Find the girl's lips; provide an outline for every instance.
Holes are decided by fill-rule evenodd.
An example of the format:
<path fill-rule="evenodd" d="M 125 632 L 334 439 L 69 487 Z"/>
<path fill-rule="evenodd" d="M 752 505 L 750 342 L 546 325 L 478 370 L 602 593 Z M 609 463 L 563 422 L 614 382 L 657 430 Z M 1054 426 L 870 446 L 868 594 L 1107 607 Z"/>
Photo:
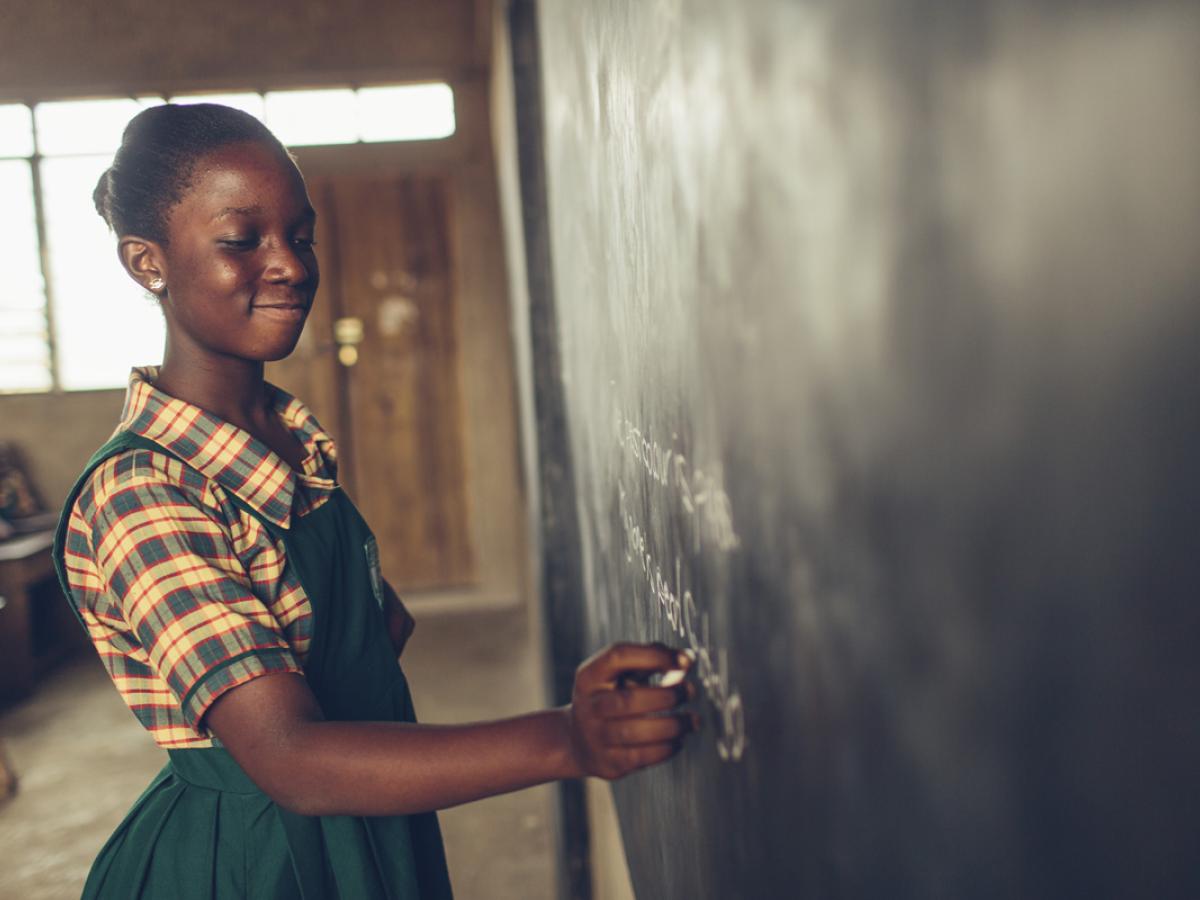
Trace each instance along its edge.
<path fill-rule="evenodd" d="M 301 305 L 261 305 L 253 308 L 256 312 L 260 312 L 272 318 L 276 318 L 290 320 L 300 319 L 305 317 L 308 310 L 307 306 Z"/>

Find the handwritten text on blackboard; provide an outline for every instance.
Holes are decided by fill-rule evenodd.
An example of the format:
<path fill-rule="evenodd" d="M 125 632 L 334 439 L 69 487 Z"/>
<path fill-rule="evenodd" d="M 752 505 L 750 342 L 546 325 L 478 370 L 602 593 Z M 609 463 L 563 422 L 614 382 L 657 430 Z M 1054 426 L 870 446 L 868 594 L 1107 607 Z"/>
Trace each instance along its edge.
<path fill-rule="evenodd" d="M 696 671 L 699 682 L 717 712 L 720 726 L 717 742 L 718 754 L 723 761 L 739 761 L 746 747 L 744 709 L 740 694 L 731 684 L 727 649 L 713 647 L 708 612 L 700 613 L 692 591 L 681 587 L 681 559 L 675 558 L 673 586 L 647 548 L 646 535 L 629 509 L 624 488 L 618 484 L 621 521 L 624 527 L 626 559 L 638 566 L 647 582 L 652 597 L 657 599 L 661 613 L 665 616 L 673 632 L 685 640 L 696 657 Z"/>

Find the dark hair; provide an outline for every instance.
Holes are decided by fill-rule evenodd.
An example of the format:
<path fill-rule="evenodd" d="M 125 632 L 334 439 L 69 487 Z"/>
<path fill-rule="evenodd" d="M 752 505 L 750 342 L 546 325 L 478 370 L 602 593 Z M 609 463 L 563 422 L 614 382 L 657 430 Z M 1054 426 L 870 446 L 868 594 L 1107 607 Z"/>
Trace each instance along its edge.
<path fill-rule="evenodd" d="M 168 104 L 148 108 L 134 117 L 125 128 L 121 144 L 110 167 L 101 176 L 93 194 L 96 210 L 118 236 L 134 234 L 165 244 L 169 210 L 179 202 L 190 185 L 197 162 L 205 155 L 226 145 L 245 142 L 263 142 L 288 155 L 279 140 L 255 117 L 243 111 L 216 104 L 201 103 L 185 105 Z"/>

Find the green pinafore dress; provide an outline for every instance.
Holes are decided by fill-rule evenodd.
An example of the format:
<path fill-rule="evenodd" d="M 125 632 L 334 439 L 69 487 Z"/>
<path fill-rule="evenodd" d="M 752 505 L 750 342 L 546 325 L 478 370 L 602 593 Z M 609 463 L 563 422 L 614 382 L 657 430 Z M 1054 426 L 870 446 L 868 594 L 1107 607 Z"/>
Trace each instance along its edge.
<path fill-rule="evenodd" d="M 452 897 L 436 814 L 388 817 L 336 816 L 304 817 L 283 809 L 256 787 L 224 748 L 169 750 L 169 762 L 146 789 L 98 855 L 87 880 L 83 898 L 190 900 L 439 900 Z M 286 545 L 286 558 L 312 602 L 313 636 L 304 672 L 327 720 L 415 722 L 409 689 L 388 637 L 370 530 L 341 488 L 335 488 L 330 500 L 284 529 L 259 517 L 261 523 Z M 56 539 L 54 557 L 62 587 L 71 596 L 63 565 L 66 525 L 71 509 L 92 471 L 107 458 L 133 447 L 174 455 L 149 439 L 122 431 L 93 456 L 67 502 Z M 254 516 L 254 510 L 234 498 L 239 507 Z"/>

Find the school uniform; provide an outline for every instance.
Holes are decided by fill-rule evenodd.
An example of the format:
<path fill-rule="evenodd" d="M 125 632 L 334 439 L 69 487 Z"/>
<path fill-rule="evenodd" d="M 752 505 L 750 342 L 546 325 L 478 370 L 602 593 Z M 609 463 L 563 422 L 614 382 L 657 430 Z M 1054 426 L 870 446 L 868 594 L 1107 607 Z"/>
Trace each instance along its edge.
<path fill-rule="evenodd" d="M 123 699 L 157 743 L 168 750 L 169 760 L 98 855 L 85 887 L 84 898 L 261 898 L 431 900 L 452 897 L 435 814 L 391 817 L 301 816 L 282 809 L 256 787 L 205 727 L 204 714 L 225 691 L 272 672 L 303 674 L 328 720 L 416 721 L 408 688 L 389 641 L 383 610 L 384 598 L 374 537 L 336 481 L 336 445 L 301 402 L 275 388 L 275 410 L 308 453 L 299 473 L 247 432 L 153 388 L 154 368 L 133 371 L 120 425 L 112 438 L 92 457 L 66 503 L 55 545 L 55 562 L 65 591 Z"/>

